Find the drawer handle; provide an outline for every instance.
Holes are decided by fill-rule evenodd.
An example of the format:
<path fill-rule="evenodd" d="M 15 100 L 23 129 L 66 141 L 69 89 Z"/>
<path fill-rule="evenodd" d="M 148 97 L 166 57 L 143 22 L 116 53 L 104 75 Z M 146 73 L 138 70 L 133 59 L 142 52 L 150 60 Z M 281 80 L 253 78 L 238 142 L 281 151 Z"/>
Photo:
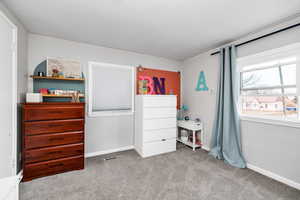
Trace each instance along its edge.
<path fill-rule="evenodd" d="M 51 138 L 48 140 L 53 141 L 60 141 L 65 139 L 63 138 Z"/>
<path fill-rule="evenodd" d="M 55 151 L 51 152 L 48 152 L 48 154 L 61 154 L 63 152 L 61 151 Z"/>
<path fill-rule="evenodd" d="M 49 111 L 49 113 L 55 114 L 59 114 L 64 113 L 64 111 L 60 111 L 54 110 L 56 111 Z"/>
<path fill-rule="evenodd" d="M 64 125 L 62 124 L 50 124 L 47 126 L 52 127 L 60 127 Z"/>
<path fill-rule="evenodd" d="M 161 141 L 166 141 L 166 139 L 162 139 Z"/>
<path fill-rule="evenodd" d="M 58 163 L 60 164 L 50 165 L 48 166 L 51 168 L 52 168 L 64 166 L 64 164 L 62 163 Z"/>

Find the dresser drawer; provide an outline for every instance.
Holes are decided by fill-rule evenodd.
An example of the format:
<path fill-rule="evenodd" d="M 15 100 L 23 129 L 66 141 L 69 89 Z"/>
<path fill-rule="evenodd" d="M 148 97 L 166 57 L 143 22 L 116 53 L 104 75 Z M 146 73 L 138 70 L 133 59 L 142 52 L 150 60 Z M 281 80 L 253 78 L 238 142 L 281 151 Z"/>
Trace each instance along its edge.
<path fill-rule="evenodd" d="M 55 133 L 73 131 L 83 131 L 84 127 L 84 120 L 82 119 L 73 119 L 71 120 L 60 120 L 44 121 L 28 122 L 24 122 L 24 129 L 25 135 L 33 135 L 51 133 Z"/>
<path fill-rule="evenodd" d="M 82 155 L 84 152 L 84 148 L 83 143 L 79 144 L 74 144 L 59 146 L 55 147 L 51 147 L 43 148 L 39 149 L 29 150 L 25 152 L 25 162 L 28 163 L 39 162 L 44 161 L 51 160 L 68 157 Z"/>
<path fill-rule="evenodd" d="M 167 108 L 163 107 L 164 108 L 144 108 L 143 113 L 144 119 L 148 119 L 163 118 L 174 118 L 172 117 L 176 116 L 177 111 L 175 107 L 171 108 Z"/>
<path fill-rule="evenodd" d="M 144 129 L 145 130 L 152 130 L 161 129 L 172 128 L 176 128 L 176 118 L 164 118 L 160 119 L 146 119 L 143 121 Z"/>
<path fill-rule="evenodd" d="M 154 96 L 148 96 L 144 97 L 143 106 L 146 107 L 169 107 L 176 108 L 176 96 L 167 96 L 169 95 L 162 96 L 158 96 L 152 95 Z"/>
<path fill-rule="evenodd" d="M 144 131 L 143 138 L 143 142 L 148 143 L 146 142 L 160 141 L 164 139 L 172 139 L 176 138 L 176 128 L 170 128 L 170 129 L 152 130 L 150 130 Z"/>
<path fill-rule="evenodd" d="M 29 149 L 54 146 L 69 144 L 80 143 L 84 142 L 84 135 L 82 131 L 78 131 L 80 132 L 74 132 L 58 133 L 42 135 L 38 135 L 28 136 L 25 138 L 25 149 Z"/>
<path fill-rule="evenodd" d="M 24 168 L 24 176 L 23 180 L 26 181 L 31 180 L 35 178 L 51 175 L 68 171 L 72 170 L 76 170 L 83 169 L 84 167 L 84 157 L 82 156 L 77 156 L 73 157 L 54 160 L 31 164 L 26 164 Z"/>
<path fill-rule="evenodd" d="M 143 153 L 143 157 L 146 157 L 155 155 L 169 152 L 176 151 L 176 139 L 168 139 L 164 141 L 162 141 L 152 142 L 144 144 Z"/>
<path fill-rule="evenodd" d="M 24 121 L 29 121 L 48 120 L 65 119 L 69 119 L 84 118 L 84 106 L 80 106 L 76 105 L 72 106 L 59 106 L 55 105 L 57 106 L 29 106 L 25 107 L 23 111 L 23 115 Z"/>

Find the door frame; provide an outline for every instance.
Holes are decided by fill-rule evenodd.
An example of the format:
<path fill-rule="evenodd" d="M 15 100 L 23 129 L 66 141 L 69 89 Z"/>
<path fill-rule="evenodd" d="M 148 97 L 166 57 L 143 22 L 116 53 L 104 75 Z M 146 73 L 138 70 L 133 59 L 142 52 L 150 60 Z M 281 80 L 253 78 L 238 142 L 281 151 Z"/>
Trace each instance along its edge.
<path fill-rule="evenodd" d="M 12 176 L 16 176 L 17 174 L 17 133 L 17 109 L 18 105 L 17 104 L 17 75 L 18 55 L 18 28 L 7 16 L 4 12 L 0 10 L 0 17 L 1 17 L 11 26 L 13 33 L 13 39 L 11 49 L 13 55 L 12 60 L 12 113 L 12 122 L 11 133 L 9 133 L 11 137 L 12 147 L 12 164 L 11 162 L 12 170 Z"/>

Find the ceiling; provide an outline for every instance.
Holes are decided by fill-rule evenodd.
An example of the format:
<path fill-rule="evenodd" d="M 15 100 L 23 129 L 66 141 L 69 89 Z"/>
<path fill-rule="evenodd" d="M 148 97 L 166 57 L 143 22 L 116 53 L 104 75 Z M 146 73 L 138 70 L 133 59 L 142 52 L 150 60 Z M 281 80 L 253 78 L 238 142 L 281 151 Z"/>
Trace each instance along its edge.
<path fill-rule="evenodd" d="M 195 0 L 3 0 L 5 4 L 9 7 L 27 28 L 30 32 L 45 35 L 103 46 L 173 59 L 180 61 L 204 51 L 218 46 L 236 39 L 250 32 L 260 29 L 290 16 L 300 13 L 300 0 Z"/>

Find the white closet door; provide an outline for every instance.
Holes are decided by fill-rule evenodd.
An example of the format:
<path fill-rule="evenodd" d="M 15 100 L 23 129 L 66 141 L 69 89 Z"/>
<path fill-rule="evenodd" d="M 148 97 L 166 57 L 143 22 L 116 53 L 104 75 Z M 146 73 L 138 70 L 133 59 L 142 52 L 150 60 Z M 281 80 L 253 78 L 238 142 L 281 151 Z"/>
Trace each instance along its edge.
<path fill-rule="evenodd" d="M 14 64 L 14 50 L 13 46 L 14 42 L 14 29 L 12 26 L 2 14 L 0 11 L 0 68 L 1 72 L 0 85 L 0 123 L 1 121 L 0 128 L 0 179 L 6 177 L 16 175 L 13 172 L 13 160 L 14 158 L 13 153 L 15 153 L 14 149 L 16 147 L 13 141 L 14 128 L 15 124 L 13 119 L 15 115 L 13 107 L 15 100 L 13 96 L 14 92 L 16 92 L 13 83 Z"/>

